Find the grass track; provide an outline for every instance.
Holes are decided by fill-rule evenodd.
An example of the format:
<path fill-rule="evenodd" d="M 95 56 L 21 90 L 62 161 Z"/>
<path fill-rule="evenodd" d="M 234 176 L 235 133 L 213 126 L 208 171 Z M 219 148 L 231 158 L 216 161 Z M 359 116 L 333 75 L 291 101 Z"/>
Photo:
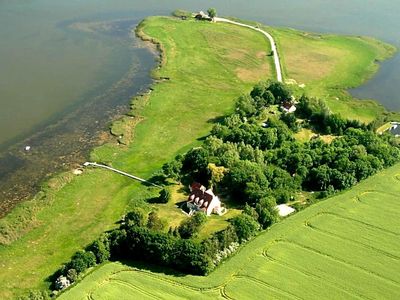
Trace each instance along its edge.
<path fill-rule="evenodd" d="M 400 293 L 400 283 L 398 276 L 400 271 L 399 238 L 400 219 L 391 214 L 391 210 L 381 209 L 386 205 L 391 208 L 399 206 L 398 197 L 393 195 L 400 195 L 400 184 L 397 176 L 400 170 L 399 164 L 366 180 L 351 190 L 314 205 L 275 225 L 269 230 L 250 242 L 208 277 L 188 276 L 178 277 L 148 271 L 129 269 L 118 263 L 110 263 L 96 270 L 75 287 L 63 294 L 59 299 L 83 299 L 89 290 L 95 290 L 99 296 L 93 299 L 106 299 L 99 295 L 108 292 L 107 288 L 98 283 L 113 277 L 113 273 L 125 274 L 122 279 L 140 289 L 152 290 L 158 287 L 161 281 L 170 286 L 170 290 L 175 290 L 175 285 L 192 289 L 222 289 L 222 294 L 234 299 L 249 299 L 257 297 L 269 299 L 395 299 Z M 137 279 L 144 274 L 153 279 L 145 282 Z M 184 295 L 178 293 L 177 298 Z"/>

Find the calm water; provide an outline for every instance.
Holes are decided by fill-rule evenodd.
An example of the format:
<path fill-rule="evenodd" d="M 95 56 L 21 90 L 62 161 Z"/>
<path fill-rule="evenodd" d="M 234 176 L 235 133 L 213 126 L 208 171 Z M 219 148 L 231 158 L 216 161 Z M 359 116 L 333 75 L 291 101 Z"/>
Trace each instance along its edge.
<path fill-rule="evenodd" d="M 68 167 L 83 160 L 91 147 L 98 144 L 99 136 L 113 116 L 124 112 L 131 96 L 145 89 L 151 82 L 148 73 L 154 65 L 153 57 L 130 32 L 137 22 L 148 15 L 167 14 L 177 7 L 193 11 L 215 6 L 221 15 L 230 15 L 278 26 L 287 26 L 311 31 L 373 36 L 400 47 L 400 1 L 384 0 L 351 0 L 347 1 L 289 0 L 277 1 L 253 0 L 249 5 L 245 1 L 233 0 L 205 1 L 185 0 L 176 1 L 100 0 L 38 0 L 24 1 L 0 0 L 0 205 L 0 212 L 8 209 L 19 201 L 35 192 L 41 179 L 55 171 Z M 400 56 L 396 56 L 392 60 L 385 62 L 376 77 L 363 86 L 351 92 L 359 98 L 375 98 L 391 110 L 400 110 L 400 100 L 396 89 L 400 84 Z M 28 153 L 23 151 L 23 145 L 32 145 L 32 150 Z"/>

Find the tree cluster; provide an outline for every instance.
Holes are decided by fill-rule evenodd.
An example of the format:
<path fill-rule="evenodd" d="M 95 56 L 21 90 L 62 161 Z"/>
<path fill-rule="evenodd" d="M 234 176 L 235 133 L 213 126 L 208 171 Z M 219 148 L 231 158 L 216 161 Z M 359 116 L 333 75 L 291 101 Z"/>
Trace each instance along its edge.
<path fill-rule="evenodd" d="M 179 227 L 165 232 L 165 226 L 156 225 L 162 223 L 155 212 L 145 213 L 141 209 L 136 209 L 130 212 L 123 218 L 120 227 L 104 234 L 85 249 L 76 253 L 69 262 L 62 267 L 53 277 L 57 278 L 62 275 L 67 277 L 71 282 L 75 282 L 80 274 L 88 268 L 109 260 L 121 260 L 146 261 L 150 263 L 169 267 L 189 274 L 202 275 L 208 274 L 222 260 L 219 256 L 221 252 L 233 253 L 232 245 L 242 243 L 253 237 L 263 226 L 259 224 L 258 220 L 265 219 L 265 215 L 270 216 L 269 212 L 265 213 L 265 209 L 261 206 L 251 212 L 246 211 L 231 220 L 231 224 L 225 229 L 202 241 L 195 239 L 196 234 L 205 222 L 207 217 L 202 213 L 197 213 L 192 217 L 184 220 Z M 263 224 L 271 224 L 272 218 L 267 217 L 268 221 Z"/>
<path fill-rule="evenodd" d="M 267 197 L 273 198 L 276 202 L 281 203 L 291 200 L 299 190 L 321 191 L 323 195 L 348 188 L 378 171 L 399 161 L 400 155 L 398 145 L 390 135 L 379 136 L 370 130 L 371 126 L 356 121 L 343 119 L 340 115 L 330 113 L 322 101 L 310 99 L 304 96 L 300 98 L 295 115 L 303 119 L 303 126 L 312 126 L 314 130 L 322 134 L 330 134 L 335 136 L 331 143 L 327 143 L 318 138 L 305 143 L 297 141 L 293 138 L 293 131 L 298 130 L 299 123 L 293 114 L 269 115 L 266 121 L 262 112 L 270 106 L 290 97 L 290 91 L 281 83 L 266 82 L 256 85 L 250 94 L 239 97 L 236 104 L 237 110 L 232 114 L 225 117 L 222 122 L 215 125 L 210 136 L 205 141 L 201 147 L 194 148 L 164 167 L 165 176 L 174 176 L 179 173 L 179 179 L 195 180 L 204 184 L 211 183 L 220 193 L 224 193 L 240 203 L 249 203 L 254 207 Z M 209 165 L 226 170 L 216 181 Z M 272 206 L 275 201 L 268 201 Z"/>
<path fill-rule="evenodd" d="M 347 128 L 358 128 L 364 130 L 369 130 L 373 125 L 367 125 L 356 120 L 350 120 L 342 118 L 339 114 L 335 114 L 331 113 L 325 103 L 319 100 L 315 99 L 311 99 L 303 95 L 299 100 L 299 102 L 297 105 L 296 116 L 306 120 L 310 126 L 320 133 L 325 134 L 343 135 Z"/>
<path fill-rule="evenodd" d="M 236 113 L 241 116 L 251 117 L 258 116 L 262 113 L 264 109 L 271 105 L 278 105 L 282 104 L 282 102 L 291 100 L 291 91 L 287 86 L 280 82 L 270 81 L 260 82 L 253 88 L 249 95 L 241 95 L 236 102 Z"/>
<path fill-rule="evenodd" d="M 61 269 L 56 272 L 53 277 L 57 278 L 60 276 L 64 276 L 72 283 L 77 280 L 79 275 L 84 272 L 89 268 L 102 263 L 110 259 L 110 244 L 109 239 L 110 235 L 107 233 L 105 233 L 92 243 L 84 250 L 79 251 L 74 254 L 69 262 L 61 267 Z"/>
<path fill-rule="evenodd" d="M 228 227 L 200 242 L 196 237 L 207 218 L 201 212 L 183 221 L 179 227 L 165 230 L 166 224 L 154 211 L 146 213 L 139 209 L 132 210 L 123 218 L 120 227 L 104 234 L 82 251 L 77 252 L 67 264 L 63 266 L 55 276 L 63 275 L 73 282 L 88 268 L 108 260 L 124 259 L 143 260 L 176 269 L 186 273 L 203 275 L 208 273 L 225 258 L 231 254 L 243 243 L 255 236 L 259 230 L 267 228 L 277 221 L 276 203 L 283 203 L 293 199 L 299 190 L 320 191 L 323 196 L 335 191 L 348 188 L 384 168 L 392 165 L 400 160 L 400 149 L 391 135 L 378 135 L 371 131 L 369 126 L 356 121 L 345 120 L 338 115 L 330 113 L 322 102 L 301 96 L 295 115 L 303 120 L 302 126 L 310 126 L 320 133 L 328 133 L 336 136 L 331 143 L 327 143 L 318 138 L 305 143 L 294 140 L 293 133 L 299 128 L 299 123 L 293 115 L 271 115 L 266 119 L 264 112 L 269 106 L 278 104 L 292 96 L 289 90 L 284 84 L 269 81 L 256 85 L 250 94 L 239 97 L 236 103 L 236 111 L 226 117 L 212 129 L 211 134 L 200 147 L 190 149 L 186 154 L 177 156 L 174 160 L 164 165 L 162 169 L 164 176 L 185 182 L 196 181 L 212 187 L 221 195 L 228 197 L 244 207 L 242 214 L 231 219 Z M 168 201 L 169 195 L 168 190 L 161 190 L 159 201 Z"/>
<path fill-rule="evenodd" d="M 202 275 L 207 274 L 211 269 L 211 262 L 207 256 L 205 256 L 202 244 L 191 239 L 185 239 L 177 237 L 172 234 L 139 226 L 130 226 L 114 230 L 110 238 L 110 243 L 112 246 L 112 259 L 128 259 L 136 261 L 146 261 L 155 264 L 171 267 L 181 271 L 193 274 Z"/>
<path fill-rule="evenodd" d="M 123 259 L 142 260 L 173 268 L 180 271 L 192 274 L 201 275 L 208 274 L 220 261 L 217 257 L 219 251 L 224 251 L 230 247 L 233 243 L 242 243 L 253 237 L 261 228 L 269 225 L 276 220 L 276 216 L 271 212 L 265 209 L 265 206 L 260 206 L 255 209 L 253 209 L 255 213 L 251 215 L 246 211 L 242 214 L 232 219 L 230 225 L 225 229 L 214 234 L 210 237 L 202 241 L 195 239 L 196 235 L 206 221 L 206 216 L 201 212 L 196 214 L 192 217 L 184 220 L 174 231 L 171 227 L 168 232 L 152 229 L 144 225 L 147 222 L 125 223 L 121 224 L 120 228 L 112 231 L 109 235 L 109 243 L 111 246 L 111 259 Z M 136 209 L 132 214 L 140 214 Z M 259 220 L 264 220 L 263 225 L 260 225 Z"/>

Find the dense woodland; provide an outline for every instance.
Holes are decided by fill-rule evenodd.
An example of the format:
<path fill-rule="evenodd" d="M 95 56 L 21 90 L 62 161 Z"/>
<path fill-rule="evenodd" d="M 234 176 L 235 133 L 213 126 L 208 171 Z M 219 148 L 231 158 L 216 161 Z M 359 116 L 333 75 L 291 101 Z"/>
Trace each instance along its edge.
<path fill-rule="evenodd" d="M 342 119 L 339 115 L 332 114 L 323 102 L 303 96 L 299 99 L 295 114 L 265 113 L 271 105 L 279 104 L 285 99 L 290 98 L 291 93 L 285 85 L 275 82 L 264 82 L 257 85 L 249 95 L 244 95 L 237 100 L 235 113 L 225 117 L 221 123 L 215 125 L 210 136 L 205 141 L 201 147 L 193 148 L 184 155 L 178 157 L 172 162 L 164 166 L 163 170 L 167 176 L 184 181 L 198 181 L 206 185 L 211 185 L 220 193 L 225 193 L 240 203 L 255 205 L 264 197 L 272 197 L 280 204 L 294 198 L 297 192 L 302 190 L 322 192 L 321 196 L 348 188 L 378 171 L 399 161 L 400 153 L 396 139 L 389 134 L 379 135 L 373 132 L 371 126 L 355 121 Z M 297 141 L 293 134 L 302 127 L 310 128 L 319 134 L 329 134 L 334 136 L 333 142 L 327 143 L 318 137 L 304 143 Z"/>
<path fill-rule="evenodd" d="M 242 214 L 230 220 L 230 225 L 224 230 L 213 234 L 203 241 L 196 238 L 197 233 L 206 222 L 206 215 L 199 213 L 187 219 L 177 228 L 168 228 L 156 213 L 137 209 L 127 214 L 122 221 L 119 228 L 105 233 L 85 250 L 77 253 L 53 278 L 63 275 L 73 282 L 87 268 L 108 260 L 141 260 L 168 267 L 187 273 L 203 275 L 208 273 L 245 242 L 277 221 L 276 204 L 295 200 L 301 191 L 314 191 L 321 198 L 352 186 L 382 169 L 390 166 L 399 161 L 400 151 L 395 138 L 388 134 L 378 135 L 372 130 L 372 126 L 344 119 L 330 112 L 323 102 L 303 96 L 298 100 L 296 114 L 281 113 L 270 109 L 291 98 L 292 94 L 288 87 L 280 83 L 270 81 L 257 84 L 249 95 L 244 95 L 237 99 L 235 110 L 216 125 L 200 147 L 195 147 L 162 167 L 163 177 L 187 184 L 196 181 L 213 188 L 221 198 L 229 199 L 243 209 Z M 329 144 L 317 136 L 307 142 L 298 142 L 293 135 L 302 128 L 309 128 L 320 135 L 329 134 L 335 136 Z M 159 201 L 168 201 L 168 193 L 163 189 Z"/>

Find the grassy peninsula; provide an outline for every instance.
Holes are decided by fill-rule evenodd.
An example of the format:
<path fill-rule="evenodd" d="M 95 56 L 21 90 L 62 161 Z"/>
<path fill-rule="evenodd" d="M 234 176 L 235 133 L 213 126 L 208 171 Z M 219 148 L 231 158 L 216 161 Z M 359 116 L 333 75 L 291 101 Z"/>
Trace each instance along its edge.
<path fill-rule="evenodd" d="M 162 82 L 154 86 L 151 93 L 133 101 L 133 112 L 112 129 L 124 138 L 124 144 L 112 143 L 94 150 L 91 156 L 92 161 L 104 162 L 147 179 L 166 162 L 198 143 L 198 139 L 208 134 L 215 120 L 232 110 L 234 101 L 241 94 L 249 91 L 257 81 L 273 77 L 273 66 L 268 42 L 255 31 L 226 24 L 217 24 L 164 17 L 151 17 L 142 22 L 138 30 L 142 37 L 158 43 L 161 50 L 160 65 L 152 74 Z M 42 193 L 29 203 L 22 205 L 1 221 L 3 243 L 0 247 L 3 270 L 0 275 L 0 298 L 11 298 L 31 288 L 42 288 L 48 286 L 46 279 L 51 274 L 76 251 L 86 245 L 102 232 L 116 226 L 115 222 L 133 205 L 151 196 L 153 192 L 144 186 L 103 170 L 86 170 L 82 175 L 62 174 L 48 182 Z M 360 38 L 312 35 L 292 30 L 268 28 L 277 40 L 286 76 L 305 86 L 305 90 L 316 96 L 328 96 L 330 109 L 368 122 L 384 109 L 372 102 L 354 102 L 342 89 L 359 84 L 377 68 L 375 61 L 392 54 L 392 48 L 377 41 Z M 234 261 L 246 262 L 265 246 L 265 233 L 246 247 L 226 265 L 230 273 L 224 273 L 225 267 L 219 269 L 210 276 L 222 284 L 228 274 L 235 273 L 240 267 Z M 91 275 L 88 279 L 106 274 L 128 268 L 113 264 L 108 264 Z M 300 218 L 300 215 L 274 227 L 279 228 Z M 219 292 L 219 284 L 211 287 L 210 293 Z M 357 63 L 349 64 L 349 58 L 358 59 Z M 212 279 L 193 278 L 194 282 L 208 280 Z M 356 74 L 356 76 L 342 76 L 345 74 Z"/>

